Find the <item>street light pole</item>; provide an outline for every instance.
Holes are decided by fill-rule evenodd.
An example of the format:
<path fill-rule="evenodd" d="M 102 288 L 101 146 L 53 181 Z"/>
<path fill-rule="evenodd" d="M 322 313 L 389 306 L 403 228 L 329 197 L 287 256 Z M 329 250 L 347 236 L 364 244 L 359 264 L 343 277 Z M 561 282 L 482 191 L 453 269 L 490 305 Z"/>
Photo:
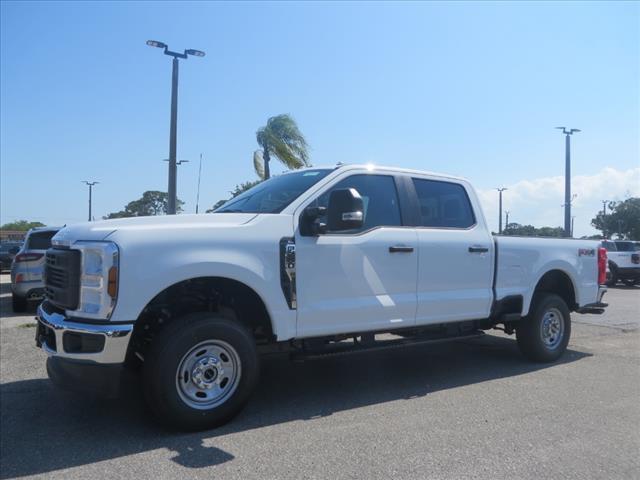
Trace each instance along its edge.
<path fill-rule="evenodd" d="M 177 112 L 178 90 L 178 85 L 179 65 L 178 58 L 174 57 L 172 63 L 172 76 L 171 99 L 170 128 L 169 162 L 168 181 L 168 199 L 167 214 L 176 214 L 177 180 L 177 165 L 176 161 L 177 145 Z"/>
<path fill-rule="evenodd" d="M 556 129 L 560 129 L 565 136 L 565 200 L 564 223 L 564 231 L 565 237 L 572 237 L 571 228 L 571 175 L 570 152 L 570 138 L 573 133 L 580 132 L 581 130 L 572 128 L 568 130 L 564 127 L 556 127 Z"/>
<path fill-rule="evenodd" d="M 82 182 L 89 186 L 89 191 L 88 212 L 88 221 L 92 221 L 92 187 L 100 182 L 96 181 L 90 182 L 86 180 Z"/>
<path fill-rule="evenodd" d="M 603 219 L 602 223 L 603 225 L 602 232 L 603 238 L 606 238 L 606 218 L 607 210 L 606 212 L 608 200 L 602 200 L 603 208 Z"/>
<path fill-rule="evenodd" d="M 502 234 L 502 197 L 503 191 L 507 190 L 506 186 L 501 188 L 496 188 L 496 189 L 499 193 L 499 234 Z"/>
<path fill-rule="evenodd" d="M 200 187 L 201 180 L 202 160 L 202 153 L 200 153 L 199 171 L 198 174 L 197 193 L 196 206 L 195 213 L 198 214 L 199 205 Z"/>
<path fill-rule="evenodd" d="M 176 160 L 177 152 L 177 110 L 178 94 L 179 58 L 187 59 L 189 55 L 201 57 L 205 56 L 204 52 L 192 49 L 188 49 L 181 53 L 170 51 L 167 45 L 161 42 L 150 40 L 145 43 L 150 46 L 164 49 L 164 54 L 168 55 L 173 57 L 172 66 L 171 108 L 170 121 L 169 169 L 168 176 L 168 195 L 167 214 L 176 214 L 177 192 L 177 164 Z"/>

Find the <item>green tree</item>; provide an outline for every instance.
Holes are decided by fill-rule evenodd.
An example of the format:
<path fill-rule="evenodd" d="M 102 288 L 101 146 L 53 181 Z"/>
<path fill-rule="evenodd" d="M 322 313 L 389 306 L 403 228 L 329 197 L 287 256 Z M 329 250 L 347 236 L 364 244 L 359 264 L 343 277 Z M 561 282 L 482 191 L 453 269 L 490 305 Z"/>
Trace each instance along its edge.
<path fill-rule="evenodd" d="M 270 163 L 272 155 L 291 170 L 309 166 L 308 146 L 305 138 L 299 129 L 295 121 L 288 114 L 281 114 L 268 119 L 266 126 L 260 128 L 256 133 L 256 139 L 261 149 L 255 151 L 253 157 L 255 171 L 261 179 L 270 179 Z"/>
<path fill-rule="evenodd" d="M 168 194 L 166 192 L 154 191 L 145 191 L 141 198 L 128 203 L 123 210 L 111 213 L 104 217 L 104 219 L 124 218 L 129 217 L 147 216 L 162 215 L 167 213 Z M 182 210 L 183 201 L 177 199 L 176 209 L 179 214 Z"/>
<path fill-rule="evenodd" d="M 32 228 L 45 226 L 45 224 L 37 221 L 18 220 L 13 222 L 7 223 L 0 227 L 1 230 L 12 231 L 27 231 Z"/>
<path fill-rule="evenodd" d="M 531 225 L 522 225 L 514 222 L 506 225 L 503 231 L 503 235 L 524 236 L 555 237 L 563 237 L 564 231 L 562 227 L 545 227 L 537 228 Z"/>
<path fill-rule="evenodd" d="M 257 180 L 253 181 L 248 181 L 236 186 L 234 190 L 229 192 L 232 196 L 228 199 L 224 200 L 220 200 L 214 204 L 211 209 L 206 210 L 206 213 L 211 213 L 218 208 L 228 201 L 262 182 L 262 180 Z"/>
<path fill-rule="evenodd" d="M 615 234 L 620 238 L 624 238 L 632 240 L 640 240 L 640 197 L 632 197 L 620 202 L 610 202 L 608 206 L 609 211 L 606 215 L 601 211 L 592 219 L 591 225 L 602 232 L 604 237 L 611 238 Z"/>
<path fill-rule="evenodd" d="M 538 229 L 537 230 L 537 235 L 535 236 L 552 237 L 564 237 L 564 229 L 561 227 L 542 227 Z"/>

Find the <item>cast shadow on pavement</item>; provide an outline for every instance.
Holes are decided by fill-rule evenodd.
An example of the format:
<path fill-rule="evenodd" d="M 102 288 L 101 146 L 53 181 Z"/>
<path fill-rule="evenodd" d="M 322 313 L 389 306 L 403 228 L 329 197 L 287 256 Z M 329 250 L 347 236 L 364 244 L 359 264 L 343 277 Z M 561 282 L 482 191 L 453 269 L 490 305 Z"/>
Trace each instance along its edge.
<path fill-rule="evenodd" d="M 229 424 L 214 430 L 189 434 L 170 433 L 157 426 L 149 416 L 144 405 L 138 382 L 133 382 L 120 400 L 103 401 L 57 391 L 47 379 L 35 379 L 3 384 L 0 389 L 1 410 L 0 435 L 1 467 L 0 478 L 11 478 L 46 473 L 159 449 L 168 449 L 177 453 L 171 460 L 185 467 L 195 469 L 222 464 L 242 455 L 242 451 L 228 452 L 210 446 L 218 437 L 284 423 L 329 416 L 335 413 L 391 401 L 406 400 L 427 396 L 431 393 L 502 378 L 518 376 L 580 360 L 590 354 L 569 350 L 556 364 L 532 364 L 521 358 L 514 339 L 489 335 L 480 339 L 375 352 L 311 361 L 302 364 L 292 363 L 286 358 L 264 360 L 260 384 L 245 410 Z"/>

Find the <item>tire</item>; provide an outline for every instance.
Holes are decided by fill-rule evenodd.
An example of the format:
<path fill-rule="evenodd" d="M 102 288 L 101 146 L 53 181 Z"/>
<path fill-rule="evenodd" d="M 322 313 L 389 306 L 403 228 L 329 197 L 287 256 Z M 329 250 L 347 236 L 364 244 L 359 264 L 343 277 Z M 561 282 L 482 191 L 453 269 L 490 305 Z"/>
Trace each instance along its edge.
<path fill-rule="evenodd" d="M 24 297 L 19 296 L 14 293 L 12 293 L 12 308 L 15 313 L 22 313 L 26 311 L 27 309 L 27 299 Z"/>
<path fill-rule="evenodd" d="M 529 315 L 521 320 L 520 324 L 516 328 L 517 343 L 521 352 L 527 359 L 537 362 L 552 362 L 558 359 L 566 349 L 570 338 L 571 330 L 570 312 L 564 300 L 557 295 L 548 293 L 542 293 L 534 295 Z"/>
<path fill-rule="evenodd" d="M 171 429 L 186 431 L 204 430 L 220 426 L 232 419 L 245 405 L 257 382 L 259 371 L 259 360 L 252 334 L 240 324 L 216 314 L 201 313 L 188 315 L 171 323 L 156 336 L 147 355 L 142 369 L 143 389 L 147 405 L 158 420 Z"/>

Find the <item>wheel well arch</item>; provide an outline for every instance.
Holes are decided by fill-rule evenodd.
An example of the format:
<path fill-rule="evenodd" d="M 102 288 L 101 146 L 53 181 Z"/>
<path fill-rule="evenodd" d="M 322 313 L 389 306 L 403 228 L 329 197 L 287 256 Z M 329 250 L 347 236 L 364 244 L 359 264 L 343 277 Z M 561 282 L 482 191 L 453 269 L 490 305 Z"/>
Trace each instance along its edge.
<path fill-rule="evenodd" d="M 564 270 L 554 269 L 546 272 L 538 281 L 533 291 L 533 295 L 543 292 L 553 293 L 561 297 L 567 305 L 570 311 L 573 311 L 577 309 L 576 292 L 575 287 L 571 278 Z"/>
<path fill-rule="evenodd" d="M 131 340 L 129 344 L 129 358 L 144 356 L 155 335 L 170 323 L 189 313 L 208 312 L 220 314 L 242 324 L 252 333 L 257 344 L 271 344 L 275 339 L 271 318 L 264 302 L 256 291 L 240 281 L 224 277 L 197 277 L 178 282 L 166 288 L 152 298 L 142 310 L 135 323 Z"/>

